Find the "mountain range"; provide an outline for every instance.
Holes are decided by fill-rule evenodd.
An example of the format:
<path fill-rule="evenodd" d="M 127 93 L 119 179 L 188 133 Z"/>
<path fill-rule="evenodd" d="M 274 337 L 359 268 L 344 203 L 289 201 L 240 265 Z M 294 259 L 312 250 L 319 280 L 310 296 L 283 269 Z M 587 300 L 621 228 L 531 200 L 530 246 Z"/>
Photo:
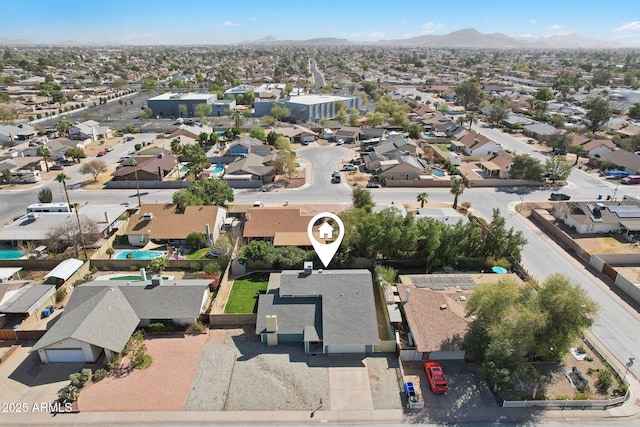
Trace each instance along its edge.
<path fill-rule="evenodd" d="M 597 40 L 585 37 L 575 33 L 538 38 L 532 37 L 510 37 L 501 33 L 483 34 L 474 29 L 463 29 L 442 35 L 424 35 L 405 39 L 383 40 L 372 42 L 360 42 L 339 38 L 328 37 L 303 40 L 280 40 L 270 35 L 264 38 L 256 40 L 244 40 L 238 45 L 258 45 L 325 46 L 355 46 L 359 45 L 376 46 L 422 48 L 462 48 L 515 49 L 519 48 L 536 49 L 569 49 L 622 48 L 617 42 Z M 34 45 L 35 43 L 21 39 L 12 39 L 0 37 L 0 45 Z M 87 45 L 87 43 L 81 43 L 73 41 L 61 41 L 52 44 L 57 46 Z M 104 45 L 110 43 L 90 43 L 94 45 Z"/>

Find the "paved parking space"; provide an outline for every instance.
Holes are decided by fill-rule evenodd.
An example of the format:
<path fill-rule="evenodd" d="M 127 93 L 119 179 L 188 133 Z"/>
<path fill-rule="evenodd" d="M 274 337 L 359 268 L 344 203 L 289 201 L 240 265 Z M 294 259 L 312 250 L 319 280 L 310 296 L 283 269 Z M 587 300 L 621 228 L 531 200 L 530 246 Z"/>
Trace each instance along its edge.
<path fill-rule="evenodd" d="M 24 345 L 12 354 L 10 358 L 0 367 L 0 402 L 27 404 L 29 408 L 33 408 L 33 404 L 52 403 L 57 399 L 57 392 L 69 383 L 68 378 L 69 374 L 78 372 L 87 365 L 83 363 L 61 363 L 42 365 L 37 353 L 28 353 L 34 343 L 30 342 Z"/>
<path fill-rule="evenodd" d="M 482 379 L 463 361 L 440 361 L 449 386 L 449 391 L 445 394 L 436 394 L 431 391 L 423 367 L 423 362 L 404 362 L 405 375 L 409 375 L 419 389 L 425 403 L 424 410 L 410 411 L 406 417 L 413 422 L 446 422 L 451 420 L 484 421 L 498 418 L 498 406 L 492 394 Z"/>

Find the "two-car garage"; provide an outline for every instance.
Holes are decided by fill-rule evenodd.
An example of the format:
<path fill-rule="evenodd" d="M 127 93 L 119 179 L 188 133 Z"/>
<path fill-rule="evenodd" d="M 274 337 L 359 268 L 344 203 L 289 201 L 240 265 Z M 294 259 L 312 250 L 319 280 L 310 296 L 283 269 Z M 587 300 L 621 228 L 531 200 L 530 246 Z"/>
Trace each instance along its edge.
<path fill-rule="evenodd" d="M 68 349 L 48 349 L 44 350 L 46 358 L 49 363 L 62 362 L 85 362 L 85 357 L 82 348 L 70 348 Z"/>

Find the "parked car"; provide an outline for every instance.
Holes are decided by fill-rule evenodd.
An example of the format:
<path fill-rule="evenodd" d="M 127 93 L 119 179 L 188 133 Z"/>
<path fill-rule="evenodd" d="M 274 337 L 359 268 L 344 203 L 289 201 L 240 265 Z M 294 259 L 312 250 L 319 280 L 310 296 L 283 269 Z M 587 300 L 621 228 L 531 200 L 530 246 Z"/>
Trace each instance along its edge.
<path fill-rule="evenodd" d="M 60 164 L 55 164 L 51 166 L 50 165 L 49 170 L 63 170 L 64 168 L 64 166 Z"/>
<path fill-rule="evenodd" d="M 435 393 L 444 393 L 448 392 L 448 385 L 443 371 L 441 366 L 439 362 L 435 361 L 428 361 L 424 363 L 424 367 L 431 390 Z"/>
<path fill-rule="evenodd" d="M 134 139 L 134 137 L 132 136 L 130 136 L 126 138 L 126 141 L 133 141 Z"/>
<path fill-rule="evenodd" d="M 336 145 L 343 145 L 345 142 L 345 140 L 343 139 L 339 139 L 336 141 Z"/>
<path fill-rule="evenodd" d="M 97 157 L 102 157 L 106 155 L 108 153 L 105 151 L 101 151 L 97 153 Z"/>
<path fill-rule="evenodd" d="M 378 183 L 369 182 L 368 184 L 367 182 L 366 188 L 381 188 L 381 185 Z"/>
<path fill-rule="evenodd" d="M 71 166 L 75 164 L 76 163 L 72 160 L 68 159 L 63 159 L 65 160 L 61 160 L 59 163 L 64 166 Z"/>
<path fill-rule="evenodd" d="M 110 147 L 106 147 L 104 151 L 109 152 L 113 151 L 114 148 L 109 146 Z"/>
<path fill-rule="evenodd" d="M 360 156 L 359 158 L 351 159 L 349 163 L 352 164 L 356 165 L 360 165 L 363 164 L 364 161 L 363 160 Z"/>
<path fill-rule="evenodd" d="M 341 176 L 340 171 L 334 171 L 331 176 L 333 177 L 331 178 L 339 177 Z"/>
<path fill-rule="evenodd" d="M 563 201 L 570 200 L 570 196 L 566 194 L 562 193 L 551 193 L 549 200 L 554 201 Z"/>
<path fill-rule="evenodd" d="M 339 183 L 341 182 L 341 178 L 338 174 L 338 176 L 332 176 L 331 183 L 335 183 L 333 184 Z"/>
<path fill-rule="evenodd" d="M 353 164 L 348 163 L 343 166 L 343 170 L 348 171 L 354 171 L 358 170 L 358 166 L 357 166 Z"/>

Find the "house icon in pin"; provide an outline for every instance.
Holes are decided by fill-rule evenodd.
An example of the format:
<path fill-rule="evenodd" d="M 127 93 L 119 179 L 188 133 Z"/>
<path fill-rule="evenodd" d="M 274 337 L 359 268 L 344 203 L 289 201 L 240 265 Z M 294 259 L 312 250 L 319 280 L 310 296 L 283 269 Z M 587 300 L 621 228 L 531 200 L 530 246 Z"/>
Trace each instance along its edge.
<path fill-rule="evenodd" d="M 320 239 L 331 239 L 333 234 L 333 229 L 329 223 L 325 221 L 319 228 L 319 231 Z"/>

